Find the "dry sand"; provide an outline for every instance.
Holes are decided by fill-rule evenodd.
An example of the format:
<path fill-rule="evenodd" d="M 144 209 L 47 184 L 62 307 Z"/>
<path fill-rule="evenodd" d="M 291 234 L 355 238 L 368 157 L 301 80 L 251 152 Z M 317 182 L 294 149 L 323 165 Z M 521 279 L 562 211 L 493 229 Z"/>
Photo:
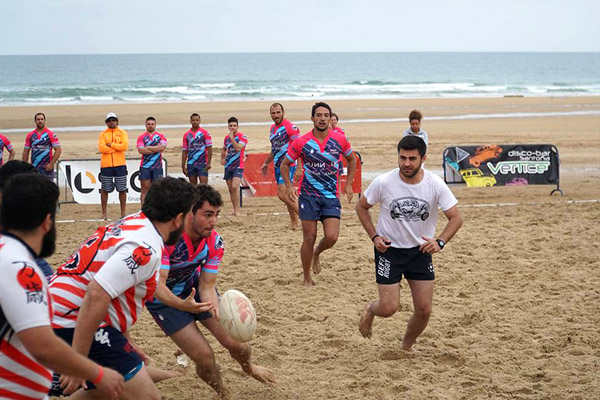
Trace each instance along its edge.
<path fill-rule="evenodd" d="M 256 215 L 285 211 L 277 198 L 246 198 L 240 219 L 226 216 L 231 210 L 220 176 L 222 169 L 214 160 L 213 180 L 227 200 L 217 228 L 227 243 L 218 283 L 219 290 L 240 289 L 252 299 L 258 314 L 258 328 L 253 343 L 253 360 L 275 371 L 279 383 L 271 389 L 245 376 L 238 365 L 211 338 L 226 384 L 236 399 L 469 399 L 473 398 L 576 399 L 600 398 L 600 203 L 591 201 L 600 199 L 600 116 L 569 116 L 466 120 L 428 120 L 427 117 L 488 113 L 545 112 L 600 110 L 600 98 L 533 98 L 331 101 L 355 148 L 363 154 L 365 180 L 395 167 L 395 146 L 407 122 L 345 124 L 343 120 L 363 118 L 404 118 L 415 106 L 425 113 L 424 127 L 430 134 L 430 156 L 426 167 L 440 170 L 442 149 L 452 145 L 469 144 L 552 143 L 559 148 L 562 163 L 561 184 L 566 196 L 549 196 L 552 186 L 472 188 L 452 186 L 461 207 L 465 225 L 442 253 L 434 256 L 437 276 L 432 319 L 417 343 L 419 354 L 409 357 L 400 350 L 400 340 L 413 307 L 407 287 L 402 287 L 400 311 L 391 318 L 375 320 L 373 339 L 362 339 L 356 325 L 364 302 L 376 298 L 372 246 L 351 207 L 346 206 L 338 244 L 322 256 L 323 271 L 313 289 L 302 288 L 299 252 L 302 232 L 289 230 L 286 215 Z M 184 124 L 190 112 L 199 111 L 205 123 L 223 122 L 232 114 L 241 118 L 241 130 L 249 136 L 249 152 L 262 152 L 268 149 L 267 127 L 244 127 L 244 122 L 268 122 L 268 102 L 228 103 L 0 108 L 1 129 L 27 127 L 38 108 L 47 113 L 49 126 L 100 125 L 107 111 L 117 111 L 124 125 L 141 124 L 147 115 L 156 115 L 159 124 Z M 131 331 L 159 367 L 173 368 L 175 345 L 164 335 L 146 312 Z M 215 398 L 211 389 L 196 377 L 191 367 L 186 376 L 158 384 L 165 399 Z M 92 221 L 59 224 L 58 253 L 49 260 L 56 266 L 98 225 Z M 58 130 L 65 157 L 96 157 L 96 133 L 62 133 Z M 99 206 L 63 205 L 58 219 L 81 220 L 99 215 Z M 179 172 L 182 129 L 165 131 L 171 143 L 166 155 L 172 168 Z M 287 116 L 291 121 L 308 120 L 310 102 L 286 102 Z M 218 150 L 226 133 L 225 127 L 211 129 Z M 25 135 L 9 134 L 10 139 L 20 149 Z M 480 206 L 494 203 L 517 203 L 500 206 Z M 111 207 L 111 216 L 117 217 L 117 206 Z M 130 141 L 142 132 L 133 130 Z"/>

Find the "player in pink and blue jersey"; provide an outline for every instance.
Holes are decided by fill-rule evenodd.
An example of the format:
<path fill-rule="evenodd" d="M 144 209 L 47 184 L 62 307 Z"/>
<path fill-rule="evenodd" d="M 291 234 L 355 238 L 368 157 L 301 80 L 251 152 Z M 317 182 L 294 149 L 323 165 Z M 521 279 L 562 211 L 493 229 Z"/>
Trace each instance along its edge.
<path fill-rule="evenodd" d="M 39 172 L 53 180 L 54 178 L 54 167 L 60 156 L 61 152 L 60 142 L 56 134 L 45 126 L 46 119 L 44 113 L 38 113 L 33 117 L 36 124 L 36 129 L 32 131 L 26 136 L 24 148 L 22 156 L 22 161 L 29 162 L 29 156 L 31 151 L 31 163 Z"/>
<path fill-rule="evenodd" d="M 225 166 L 224 178 L 226 181 L 234 211 L 233 216 L 240 216 L 240 200 L 239 187 L 243 175 L 244 161 L 244 154 L 248 139 L 244 134 L 238 131 L 239 127 L 239 123 L 237 117 L 231 117 L 228 121 L 228 127 L 229 133 L 224 139 L 224 145 L 221 154 L 221 164 Z"/>
<path fill-rule="evenodd" d="M 184 133 L 182 151 L 182 169 L 184 174 L 189 177 L 190 182 L 195 186 L 198 182 L 206 184 L 208 181 L 208 171 L 211 167 L 212 153 L 212 137 L 208 131 L 200 127 L 200 115 L 194 112 L 190 117 L 191 129 Z"/>
<path fill-rule="evenodd" d="M 193 296 L 197 302 L 210 302 L 215 306 L 211 312 L 191 313 L 170 307 L 155 299 L 146 303 L 148 309 L 159 326 L 196 365 L 196 371 L 199 377 L 212 387 L 221 397 L 228 398 L 228 392 L 223 383 L 212 348 L 195 323 L 199 320 L 240 365 L 247 374 L 264 383 L 271 384 L 275 382 L 273 373 L 267 369 L 253 364 L 251 360 L 251 348 L 249 343 L 240 343 L 230 337 L 218 320 L 218 293 L 216 287 L 217 276 L 224 252 L 224 246 L 222 238 L 214 229 L 223 202 L 220 193 L 208 185 L 200 184 L 195 188 L 196 200 L 191 212 L 187 215 L 183 234 L 175 246 L 165 246 L 160 274 L 160 285 L 166 285 L 172 295 L 184 299 Z"/>
<path fill-rule="evenodd" d="M 310 286 L 314 284 L 311 277 L 311 264 L 314 274 L 320 274 L 320 255 L 323 251 L 332 247 L 338 240 L 341 214 L 341 206 L 338 195 L 339 160 L 341 156 L 346 158 L 348 165 L 348 179 L 344 190 L 350 203 L 353 197 L 352 186 L 356 165 L 356 160 L 350 144 L 344 136 L 330 130 L 331 108 L 327 103 L 319 102 L 313 106 L 311 116 L 314 126 L 312 130 L 292 143 L 281 166 L 282 174 L 285 181 L 287 194 L 290 199 L 298 201 L 303 233 L 303 243 L 301 249 L 301 257 L 305 285 Z M 299 197 L 287 174 L 292 163 L 300 158 L 304 167 L 304 175 L 300 183 L 300 195 Z M 318 219 L 323 224 L 324 236 L 315 247 Z"/>
<path fill-rule="evenodd" d="M 162 153 L 166 148 L 167 144 L 167 140 L 164 135 L 155 131 L 156 127 L 156 119 L 151 116 L 145 120 L 146 131 L 137 138 L 137 150 L 142 155 L 142 159 L 140 163 L 139 176 L 141 187 L 141 191 L 140 202 L 143 204 L 145 196 L 152 182 L 164 176 L 162 161 Z"/>
<path fill-rule="evenodd" d="M 0 168 L 3 164 L 3 157 L 4 147 L 9 153 L 9 161 L 13 160 L 15 156 L 15 151 L 9 139 L 5 136 L 0 134 Z"/>
<path fill-rule="evenodd" d="M 273 103 L 270 108 L 270 114 L 274 123 L 270 129 L 270 133 L 271 151 L 261 167 L 263 175 L 267 177 L 267 168 L 272 160 L 274 164 L 275 179 L 278 185 L 278 198 L 286 204 L 291 220 L 291 225 L 293 229 L 298 228 L 298 207 L 296 201 L 291 201 L 286 194 L 285 183 L 282 177 L 280 168 L 290 144 L 300 136 L 299 129 L 285 118 L 285 111 L 283 105 L 279 103 Z M 289 175 L 289 180 L 293 181 L 295 172 L 298 177 L 301 173 L 301 168 L 296 172 L 296 162 L 290 166 Z"/>

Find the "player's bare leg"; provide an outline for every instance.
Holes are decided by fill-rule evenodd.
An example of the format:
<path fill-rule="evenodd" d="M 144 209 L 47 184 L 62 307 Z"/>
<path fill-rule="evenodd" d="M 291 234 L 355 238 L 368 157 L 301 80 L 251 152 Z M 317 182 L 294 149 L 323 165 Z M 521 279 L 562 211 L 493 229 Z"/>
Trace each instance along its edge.
<path fill-rule="evenodd" d="M 314 250 L 312 260 L 312 269 L 315 274 L 319 274 L 321 272 L 320 259 L 320 254 L 324 251 L 334 246 L 339 236 L 340 220 L 336 218 L 327 218 L 322 221 L 324 236 L 319 242 L 317 246 Z"/>
<path fill-rule="evenodd" d="M 126 208 L 127 192 L 125 191 L 121 192 L 119 192 L 118 197 L 119 197 L 120 209 L 121 214 L 120 218 L 124 218 L 126 215 Z"/>
<path fill-rule="evenodd" d="M 135 376 L 125 383 L 123 392 L 119 398 L 125 400 L 135 400 L 139 399 L 158 400 L 161 398 L 160 392 L 153 382 L 145 366 L 135 375 Z M 91 399 L 103 400 L 107 396 L 97 390 L 91 390 L 87 391 L 80 389 L 68 398 L 70 399 L 76 400 Z"/>
<path fill-rule="evenodd" d="M 263 383 L 270 385 L 274 385 L 276 382 L 274 373 L 270 370 L 252 363 L 251 358 L 251 347 L 249 343 L 240 343 L 229 336 L 220 322 L 213 318 L 206 319 L 200 322 L 208 329 L 224 348 L 228 350 L 232 358 L 236 360 L 240 365 L 245 373 L 255 379 Z"/>
<path fill-rule="evenodd" d="M 241 214 L 239 210 L 240 208 L 240 192 L 239 194 L 241 178 L 235 177 L 231 179 L 226 181 L 234 211 L 233 210 L 232 216 L 240 216 Z"/>
<path fill-rule="evenodd" d="M 191 184 L 195 186 L 198 184 L 198 177 L 194 175 L 193 177 L 193 175 L 189 175 L 188 177 Z"/>
<path fill-rule="evenodd" d="M 229 393 L 223 383 L 215 358 L 214 353 L 210 345 L 198 328 L 194 321 L 170 336 L 177 345 L 196 365 L 196 372 L 199 377 L 216 391 L 221 399 L 229 399 Z"/>
<path fill-rule="evenodd" d="M 392 316 L 397 311 L 399 302 L 400 284 L 396 283 L 394 284 L 378 284 L 379 299 L 366 305 L 361 314 L 359 322 L 359 330 L 362 336 L 366 338 L 370 338 L 372 333 L 372 325 L 375 316 L 386 318 Z"/>
<path fill-rule="evenodd" d="M 145 180 L 140 180 L 141 193 L 140 194 L 140 203 L 143 205 L 144 200 L 147 193 L 151 185 L 152 181 L 149 179 L 143 179 Z"/>
<path fill-rule="evenodd" d="M 108 192 L 102 190 L 100 191 L 101 199 L 101 206 L 102 218 L 103 220 L 107 220 L 107 210 L 108 196 Z"/>
<path fill-rule="evenodd" d="M 402 343 L 402 349 L 406 351 L 413 351 L 413 346 L 419 336 L 427 326 L 432 310 L 432 303 L 434 288 L 434 280 L 428 281 L 408 280 L 412 295 L 413 300 L 414 312 L 409 321 L 406 330 Z"/>
<path fill-rule="evenodd" d="M 198 176 L 198 180 L 200 184 L 208 184 L 208 176 Z"/>
<path fill-rule="evenodd" d="M 291 221 L 291 228 L 296 230 L 299 226 L 299 219 L 298 215 L 299 213 L 297 201 L 294 201 L 289 198 L 286 191 L 285 185 L 278 185 L 278 190 L 277 195 L 280 200 L 286 204 Z"/>
<path fill-rule="evenodd" d="M 314 285 L 311 275 L 311 264 L 313 260 L 314 249 L 314 245 L 316 241 L 317 227 L 317 221 L 305 220 L 301 220 L 303 235 L 303 242 L 301 248 L 301 259 L 303 270 L 303 282 L 305 286 L 310 286 Z"/>

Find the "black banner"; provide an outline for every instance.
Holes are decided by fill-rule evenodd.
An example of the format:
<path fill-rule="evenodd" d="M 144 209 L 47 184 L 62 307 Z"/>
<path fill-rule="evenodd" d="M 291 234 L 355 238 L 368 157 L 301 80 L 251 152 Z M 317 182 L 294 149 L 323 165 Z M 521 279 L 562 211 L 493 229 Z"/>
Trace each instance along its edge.
<path fill-rule="evenodd" d="M 468 187 L 480 187 L 504 185 L 509 186 L 520 186 L 534 184 L 555 184 L 558 188 L 559 180 L 559 164 L 558 151 L 555 146 L 547 144 L 527 145 L 502 145 L 491 144 L 478 146 L 459 146 L 449 147 L 444 150 L 443 159 L 444 178 L 447 183 L 456 183 L 465 182 Z"/>

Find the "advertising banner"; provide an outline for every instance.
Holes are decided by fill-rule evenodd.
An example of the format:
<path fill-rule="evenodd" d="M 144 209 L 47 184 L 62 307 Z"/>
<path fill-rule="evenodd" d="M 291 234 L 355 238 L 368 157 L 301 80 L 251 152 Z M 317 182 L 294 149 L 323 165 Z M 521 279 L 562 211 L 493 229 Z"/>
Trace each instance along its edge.
<path fill-rule="evenodd" d="M 521 186 L 535 184 L 555 184 L 558 188 L 559 180 L 559 162 L 558 151 L 555 146 L 548 144 L 538 144 L 532 145 L 528 144 L 504 145 L 489 144 L 478 146 L 459 146 L 449 147 L 444 150 L 443 159 L 444 178 L 447 183 L 456 183 L 465 182 L 468 187 L 484 187 L 504 185 L 509 186 Z"/>
<path fill-rule="evenodd" d="M 61 160 L 58 162 L 59 176 L 59 185 L 64 180 L 65 184 L 71 191 L 75 202 L 81 204 L 100 204 L 100 191 L 101 183 L 99 178 L 100 170 L 100 159 L 80 159 L 78 160 Z M 127 203 L 140 203 L 140 189 L 139 174 L 140 158 L 136 159 L 129 159 L 126 161 L 128 173 L 127 188 Z M 108 197 L 108 203 L 113 204 L 118 203 L 118 194 L 115 189 Z M 167 169 L 167 163 L 163 158 L 163 170 L 166 177 Z"/>

